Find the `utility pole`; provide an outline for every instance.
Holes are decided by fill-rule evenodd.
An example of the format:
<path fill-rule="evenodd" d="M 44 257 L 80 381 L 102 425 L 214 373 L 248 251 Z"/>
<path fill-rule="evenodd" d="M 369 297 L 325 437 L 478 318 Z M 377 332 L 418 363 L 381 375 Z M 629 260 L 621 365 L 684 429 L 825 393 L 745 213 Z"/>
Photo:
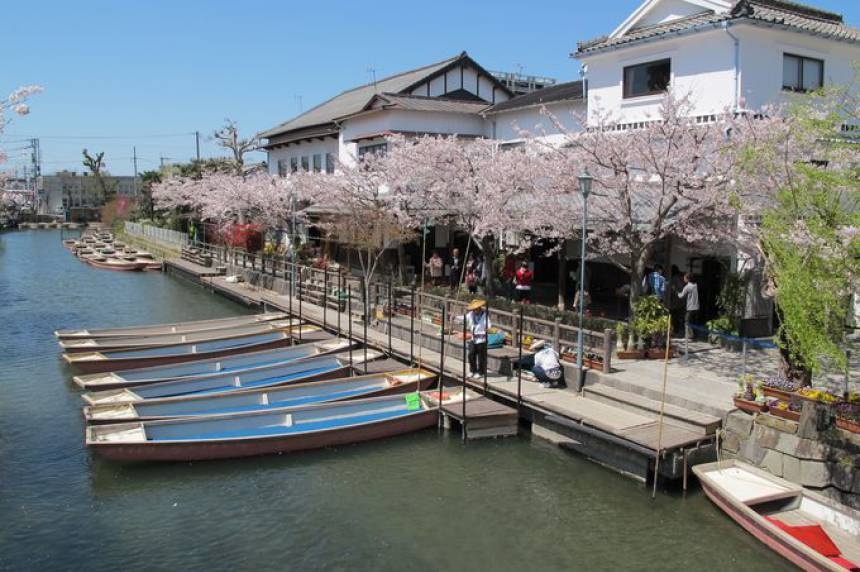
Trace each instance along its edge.
<path fill-rule="evenodd" d="M 199 131 L 195 131 L 196 147 L 196 160 L 199 162 L 201 158 L 200 155 L 200 133 Z"/>
<path fill-rule="evenodd" d="M 133 164 L 134 168 L 133 189 L 133 195 L 136 197 L 138 193 L 137 183 L 138 179 L 137 158 L 136 153 L 136 145 L 133 148 Z"/>

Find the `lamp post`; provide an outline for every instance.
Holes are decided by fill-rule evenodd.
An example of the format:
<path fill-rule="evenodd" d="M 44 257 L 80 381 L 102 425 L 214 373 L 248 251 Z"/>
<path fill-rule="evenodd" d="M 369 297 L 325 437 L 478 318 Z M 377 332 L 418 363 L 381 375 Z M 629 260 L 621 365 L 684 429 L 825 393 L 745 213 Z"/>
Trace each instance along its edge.
<path fill-rule="evenodd" d="M 593 178 L 585 168 L 578 178 L 583 201 L 582 216 L 581 252 L 580 265 L 579 295 L 578 314 L 578 347 L 577 351 L 578 385 L 577 390 L 581 391 L 584 385 L 584 371 L 583 367 L 584 351 L 584 336 L 583 332 L 585 292 L 584 284 L 585 280 L 585 264 L 587 232 L 587 209 L 588 199 L 592 186 Z"/>

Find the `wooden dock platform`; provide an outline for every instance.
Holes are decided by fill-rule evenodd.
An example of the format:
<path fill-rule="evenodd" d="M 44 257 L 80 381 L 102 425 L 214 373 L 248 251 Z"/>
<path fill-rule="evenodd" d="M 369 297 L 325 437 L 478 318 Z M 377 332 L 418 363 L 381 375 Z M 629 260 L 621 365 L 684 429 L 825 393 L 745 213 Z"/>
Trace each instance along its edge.
<path fill-rule="evenodd" d="M 468 398 L 464 404 L 460 402 L 451 402 L 442 406 L 442 413 L 446 420 L 446 425 L 450 425 L 452 420 L 457 422 L 463 431 L 464 439 L 476 439 L 513 436 L 518 433 L 519 415 L 515 409 L 492 400 L 484 396 Z"/>

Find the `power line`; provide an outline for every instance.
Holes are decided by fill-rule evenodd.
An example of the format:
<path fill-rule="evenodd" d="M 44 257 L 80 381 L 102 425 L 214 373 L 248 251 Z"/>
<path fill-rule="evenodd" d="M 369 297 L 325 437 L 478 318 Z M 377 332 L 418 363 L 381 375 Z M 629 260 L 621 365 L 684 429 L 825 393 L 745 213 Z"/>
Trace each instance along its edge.
<path fill-rule="evenodd" d="M 144 139 L 149 138 L 161 138 L 184 137 L 196 135 L 200 132 L 186 132 L 182 133 L 156 134 L 128 135 L 39 135 L 38 138 L 43 139 L 64 139 L 87 140 L 93 139 L 104 140 Z M 29 137 L 21 134 L 10 134 L 15 137 Z M 19 141 L 26 141 L 30 138 L 18 140 Z M 16 142 L 16 140 L 6 141 L 9 142 Z"/>

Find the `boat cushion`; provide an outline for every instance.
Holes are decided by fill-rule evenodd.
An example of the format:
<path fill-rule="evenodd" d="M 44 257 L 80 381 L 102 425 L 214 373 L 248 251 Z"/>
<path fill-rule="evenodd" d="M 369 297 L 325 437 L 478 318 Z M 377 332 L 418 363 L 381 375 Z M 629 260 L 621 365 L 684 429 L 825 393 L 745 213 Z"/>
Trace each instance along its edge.
<path fill-rule="evenodd" d="M 842 554 L 840 550 L 820 525 L 815 525 L 797 526 L 789 525 L 771 517 L 766 517 L 767 520 L 788 534 L 826 557 L 838 557 Z"/>
<path fill-rule="evenodd" d="M 836 556 L 838 557 L 830 557 L 830 560 L 836 564 L 848 570 L 852 571 L 856 571 L 860 570 L 860 566 L 853 562 L 844 558 Z"/>

